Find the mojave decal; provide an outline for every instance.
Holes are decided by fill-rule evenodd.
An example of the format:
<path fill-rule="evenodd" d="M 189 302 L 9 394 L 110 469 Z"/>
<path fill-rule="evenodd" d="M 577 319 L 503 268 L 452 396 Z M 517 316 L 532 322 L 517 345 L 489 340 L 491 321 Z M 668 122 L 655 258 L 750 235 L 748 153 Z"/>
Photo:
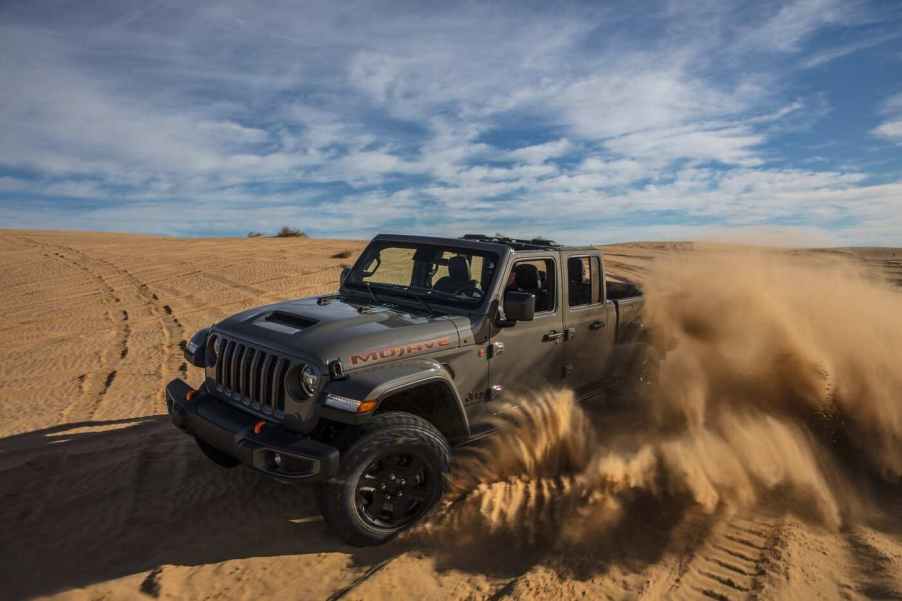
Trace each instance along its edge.
<path fill-rule="evenodd" d="M 442 337 L 420 342 L 400 345 L 393 345 L 361 353 L 352 353 L 350 356 L 350 362 L 352 367 L 366 363 L 374 363 L 400 357 L 418 354 L 441 349 L 450 346 L 449 336 Z"/>

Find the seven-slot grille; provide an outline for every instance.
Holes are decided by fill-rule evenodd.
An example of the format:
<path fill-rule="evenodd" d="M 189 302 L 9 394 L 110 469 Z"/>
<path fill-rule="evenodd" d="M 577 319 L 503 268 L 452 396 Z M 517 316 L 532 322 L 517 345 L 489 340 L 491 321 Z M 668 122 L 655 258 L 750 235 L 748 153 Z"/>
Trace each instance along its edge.
<path fill-rule="evenodd" d="M 217 334 L 212 334 L 209 341 L 209 348 L 214 350 L 216 358 L 216 365 L 210 369 L 214 374 L 216 389 L 231 401 L 263 413 L 279 417 L 283 416 L 285 405 L 285 393 L 284 378 L 289 365 L 288 359 L 243 342 Z"/>

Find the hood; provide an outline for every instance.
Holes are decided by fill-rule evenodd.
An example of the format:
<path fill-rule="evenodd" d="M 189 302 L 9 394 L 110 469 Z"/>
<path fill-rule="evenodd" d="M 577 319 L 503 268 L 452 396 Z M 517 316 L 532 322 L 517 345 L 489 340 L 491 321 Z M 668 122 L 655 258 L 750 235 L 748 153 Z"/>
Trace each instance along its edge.
<path fill-rule="evenodd" d="M 227 318 L 215 326 L 214 330 L 284 354 L 317 361 L 323 366 L 331 360 L 340 359 L 345 370 L 438 350 L 460 346 L 458 328 L 455 321 L 467 318 L 447 316 L 430 316 L 410 312 L 402 307 L 387 305 L 376 305 L 342 296 L 324 296 L 288 301 L 251 309 Z"/>

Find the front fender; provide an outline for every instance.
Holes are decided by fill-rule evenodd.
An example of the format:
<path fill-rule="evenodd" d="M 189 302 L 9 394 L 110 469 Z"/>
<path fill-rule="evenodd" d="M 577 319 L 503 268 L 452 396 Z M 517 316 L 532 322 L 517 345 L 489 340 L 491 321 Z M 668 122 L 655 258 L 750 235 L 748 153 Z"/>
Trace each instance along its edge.
<path fill-rule="evenodd" d="M 393 363 L 353 371 L 346 379 L 330 381 L 324 390 L 325 395 L 330 393 L 362 401 L 367 400 L 374 400 L 381 404 L 384 399 L 396 393 L 429 383 L 439 383 L 446 388 L 453 405 L 453 413 L 460 422 L 460 426 L 465 433 L 469 434 L 469 425 L 463 402 L 448 370 L 436 361 L 429 359 L 415 359 L 407 361 Z M 359 415 L 335 409 L 324 405 L 321 412 L 322 417 L 348 423 L 359 423 L 366 419 L 369 415 Z"/>

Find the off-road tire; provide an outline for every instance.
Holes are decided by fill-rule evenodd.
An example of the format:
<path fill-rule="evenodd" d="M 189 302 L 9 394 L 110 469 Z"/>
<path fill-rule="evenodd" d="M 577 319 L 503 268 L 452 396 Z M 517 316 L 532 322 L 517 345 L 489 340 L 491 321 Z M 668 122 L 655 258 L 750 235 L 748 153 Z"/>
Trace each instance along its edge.
<path fill-rule="evenodd" d="M 384 543 L 415 523 L 431 510 L 439 500 L 444 490 L 445 476 L 449 469 L 450 449 L 447 440 L 431 423 L 413 414 L 397 411 L 392 411 L 376 415 L 364 426 L 357 428 L 342 451 L 339 473 L 329 481 L 318 486 L 317 495 L 320 509 L 327 524 L 341 539 L 354 546 L 370 546 Z M 369 522 L 360 512 L 357 502 L 357 488 L 364 471 L 380 457 L 399 453 L 414 455 L 425 464 L 429 472 L 428 476 L 436 485 L 430 486 L 429 497 L 411 521 L 395 528 L 379 527 Z"/>
<path fill-rule="evenodd" d="M 206 457 L 219 466 L 225 468 L 232 468 L 237 466 L 241 463 L 239 460 L 223 452 L 207 443 L 199 438 L 195 437 L 195 440 L 198 446 Z"/>

